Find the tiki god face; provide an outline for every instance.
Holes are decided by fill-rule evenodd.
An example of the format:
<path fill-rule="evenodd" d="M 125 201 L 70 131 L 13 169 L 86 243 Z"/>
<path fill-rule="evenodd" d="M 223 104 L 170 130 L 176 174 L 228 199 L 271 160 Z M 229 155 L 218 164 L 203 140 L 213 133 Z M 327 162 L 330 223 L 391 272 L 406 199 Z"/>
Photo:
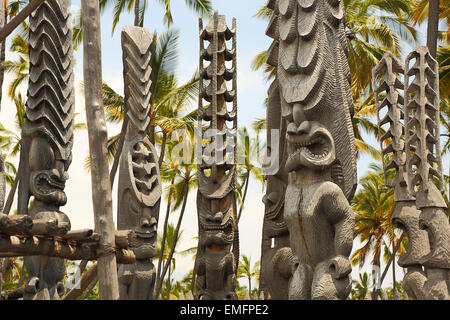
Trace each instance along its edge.
<path fill-rule="evenodd" d="M 284 197 L 286 186 L 284 182 L 280 180 L 277 176 L 267 176 L 267 192 L 263 198 L 263 202 L 265 205 L 265 213 L 264 217 L 268 236 L 273 237 L 281 236 L 288 233 L 288 229 L 284 220 Z"/>
<path fill-rule="evenodd" d="M 131 248 L 138 259 L 142 259 L 154 257 L 156 254 L 157 226 L 159 214 L 159 208 L 160 204 L 159 200 L 153 207 L 146 206 L 143 202 L 138 200 L 132 192 L 128 188 L 123 195 L 125 201 L 124 201 L 123 205 L 128 208 L 128 214 L 126 220 L 127 224 L 131 230 L 135 231 L 137 238 L 137 244 Z"/>
<path fill-rule="evenodd" d="M 153 146 L 145 141 L 134 141 L 129 144 L 128 151 L 122 158 L 121 177 L 119 183 L 120 193 L 119 210 L 120 212 L 118 224 L 120 229 L 126 229 L 135 231 L 137 238 L 137 243 L 132 249 L 138 259 L 144 259 L 154 257 L 156 253 L 157 225 L 159 217 L 160 199 L 162 190 L 159 174 L 159 169 L 157 160 L 155 156 L 156 152 Z"/>
<path fill-rule="evenodd" d="M 288 152 L 288 158 L 286 164 L 286 171 L 289 172 L 295 171 L 303 167 L 309 168 L 315 170 L 322 170 L 332 165 L 335 160 L 335 149 L 333 137 L 329 131 L 317 121 L 309 121 L 305 119 L 292 122 L 288 124 L 287 132 Z"/>
<path fill-rule="evenodd" d="M 71 162 L 71 157 L 67 160 L 60 159 L 48 141 L 43 138 L 37 137 L 32 140 L 30 149 L 29 162 L 31 174 L 30 175 L 30 186 L 31 192 L 36 199 L 45 203 L 53 204 L 59 206 L 66 205 L 67 199 L 65 192 L 64 193 L 65 183 L 68 178 L 67 170 Z"/>
<path fill-rule="evenodd" d="M 219 200 L 213 199 L 207 199 L 201 195 L 198 196 L 197 203 L 203 210 L 200 211 L 199 217 L 200 239 L 200 245 L 211 251 L 219 252 L 227 250 L 233 240 L 233 216 L 232 195 L 230 194 L 224 198 Z"/>

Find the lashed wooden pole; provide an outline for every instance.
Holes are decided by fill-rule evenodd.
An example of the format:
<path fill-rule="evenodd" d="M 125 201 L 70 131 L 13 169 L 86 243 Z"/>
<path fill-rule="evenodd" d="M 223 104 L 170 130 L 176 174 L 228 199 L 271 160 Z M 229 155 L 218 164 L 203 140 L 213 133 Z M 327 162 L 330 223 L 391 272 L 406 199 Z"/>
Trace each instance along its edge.
<path fill-rule="evenodd" d="M 107 156 L 107 130 L 102 95 L 101 39 L 100 24 L 100 13 L 98 0 L 82 0 L 82 16 L 84 40 L 84 72 L 86 113 L 88 130 L 91 165 L 92 192 L 96 231 L 101 237 L 100 242 L 104 249 L 105 254 L 98 259 L 99 298 L 103 300 L 119 300 L 119 295 L 116 257 L 114 253 L 115 238 L 112 205 L 112 194 L 109 175 L 109 166 Z"/>
<path fill-rule="evenodd" d="M 0 29 L 0 41 L 4 39 L 20 25 L 30 14 L 42 4 L 45 0 L 32 0 L 23 10 L 6 25 Z"/>

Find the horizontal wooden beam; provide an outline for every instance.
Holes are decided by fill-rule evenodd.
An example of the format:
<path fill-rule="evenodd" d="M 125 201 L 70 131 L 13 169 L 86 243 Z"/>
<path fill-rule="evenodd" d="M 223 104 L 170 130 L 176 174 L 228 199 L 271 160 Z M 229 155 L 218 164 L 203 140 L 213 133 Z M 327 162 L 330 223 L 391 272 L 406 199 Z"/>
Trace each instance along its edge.
<path fill-rule="evenodd" d="M 76 230 L 67 232 L 65 235 L 61 236 L 62 239 L 66 241 L 77 241 L 90 238 L 93 234 L 93 230 L 91 229 L 83 229 L 79 230 Z"/>
<path fill-rule="evenodd" d="M 97 260 L 105 254 L 115 253 L 118 263 L 123 264 L 131 264 L 135 263 L 136 259 L 133 251 L 126 249 L 117 250 L 115 247 L 111 248 L 103 248 L 97 243 L 77 245 L 69 243 L 56 239 L 44 239 L 33 236 L 34 237 L 21 238 L 14 236 L 4 238 L 0 238 L 0 258 L 7 257 L 34 256 L 44 256 L 57 257 L 70 260 Z"/>
<path fill-rule="evenodd" d="M 26 234 L 32 230 L 33 224 L 32 218 L 26 215 L 8 216 L 4 214 L 0 213 L 0 234 L 11 235 L 22 234 Z"/>
<path fill-rule="evenodd" d="M 29 4 L 12 19 L 5 27 L 0 30 L 0 41 L 2 41 L 16 29 L 30 14 L 42 4 L 45 0 L 31 0 Z"/>
<path fill-rule="evenodd" d="M 21 288 L 18 288 L 10 290 L 6 290 L 2 292 L 1 293 L 1 299 L 6 300 L 17 300 L 21 298 L 23 298 L 24 291 L 24 287 L 19 287 Z"/>

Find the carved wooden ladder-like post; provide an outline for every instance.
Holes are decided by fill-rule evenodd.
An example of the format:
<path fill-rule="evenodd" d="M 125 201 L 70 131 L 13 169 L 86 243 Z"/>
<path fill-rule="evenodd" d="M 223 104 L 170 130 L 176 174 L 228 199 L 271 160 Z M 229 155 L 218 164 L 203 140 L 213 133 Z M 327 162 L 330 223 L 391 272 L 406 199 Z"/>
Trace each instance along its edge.
<path fill-rule="evenodd" d="M 234 18 L 232 30 L 227 27 L 225 16 L 220 15 L 216 12 L 204 31 L 201 18 L 199 23 L 200 33 L 200 90 L 198 114 L 198 148 L 197 152 L 199 185 L 197 200 L 199 231 L 199 243 L 195 269 L 197 280 L 198 298 L 209 300 L 236 298 L 235 291 L 235 275 L 239 258 L 235 194 L 236 178 L 237 109 L 236 50 L 236 23 Z M 232 40 L 232 49 L 227 49 L 226 40 Z M 227 81 L 232 81 L 232 90 L 227 89 Z M 210 105 L 204 109 L 203 100 L 209 101 Z M 204 49 L 204 41 L 210 42 L 208 48 Z M 231 61 L 231 68 L 227 68 L 225 61 Z M 205 121 L 210 123 L 206 128 L 202 128 Z M 232 123 L 232 129 L 227 127 L 227 121 Z M 231 111 L 227 107 L 227 103 L 232 103 Z M 205 60 L 210 62 L 209 66 L 204 66 Z M 229 252 L 231 245 L 233 246 L 233 253 Z M 211 154 L 205 156 L 206 151 Z M 205 146 L 204 141 L 209 141 Z"/>
<path fill-rule="evenodd" d="M 450 299 L 450 228 L 449 221 L 445 213 L 447 207 L 443 197 L 444 183 L 442 175 L 442 164 L 440 142 L 440 117 L 439 78 L 438 63 L 430 54 L 427 47 L 418 47 L 406 57 L 405 68 L 406 145 L 407 167 L 411 190 L 416 195 L 416 208 L 420 210 L 419 223 L 420 228 L 428 233 L 430 252 L 421 259 L 421 265 L 425 268 L 427 279 L 424 283 L 423 289 L 427 299 Z"/>
<path fill-rule="evenodd" d="M 419 218 L 420 212 L 416 208 L 415 197 L 410 191 L 406 160 L 406 148 L 405 137 L 406 133 L 404 123 L 405 116 L 404 99 L 402 93 L 405 84 L 400 80 L 400 75 L 404 74 L 404 66 L 396 56 L 388 52 L 383 57 L 377 66 L 372 71 L 373 85 L 379 128 L 386 128 L 386 133 L 380 137 L 380 142 L 386 186 L 394 188 L 394 197 L 396 204 L 395 210 L 392 216 L 392 223 L 408 235 L 409 247 L 406 253 L 399 258 L 398 264 L 408 270 L 403 281 L 403 286 L 411 298 L 423 298 L 421 294 L 420 281 L 423 271 L 420 263 L 421 259 L 429 250 L 429 244 L 426 232 L 419 229 Z M 378 295 L 374 290 L 373 299 Z M 394 170 L 395 174 L 390 174 L 389 170 Z M 403 234 L 398 241 L 400 244 Z M 387 269 L 392 259 L 391 259 L 386 268 Z M 399 245 L 394 251 L 397 252 Z M 382 276 L 381 281 L 385 278 Z"/>

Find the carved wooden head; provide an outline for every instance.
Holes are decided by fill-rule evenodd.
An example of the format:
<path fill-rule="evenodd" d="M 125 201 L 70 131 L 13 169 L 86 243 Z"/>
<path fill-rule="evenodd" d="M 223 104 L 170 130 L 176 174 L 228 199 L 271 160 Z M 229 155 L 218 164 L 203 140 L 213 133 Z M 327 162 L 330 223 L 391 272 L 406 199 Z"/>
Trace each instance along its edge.
<path fill-rule="evenodd" d="M 30 148 L 29 160 L 30 172 L 30 189 L 32 194 L 36 199 L 46 203 L 62 206 L 66 204 L 67 200 L 65 192 L 64 193 L 65 183 L 68 178 L 67 170 L 71 162 L 71 155 L 68 160 L 64 160 L 58 157 L 58 152 L 54 150 L 49 141 L 45 138 L 37 137 L 32 140 Z"/>
<path fill-rule="evenodd" d="M 153 257 L 156 253 L 157 224 L 159 219 L 160 201 L 162 192 L 162 188 L 158 162 L 155 148 L 145 139 L 143 140 L 138 139 L 131 141 L 126 141 L 121 159 L 119 183 L 118 226 L 119 229 L 124 230 L 126 229 L 135 231 L 138 238 L 138 244 L 134 249 L 142 257 Z"/>

